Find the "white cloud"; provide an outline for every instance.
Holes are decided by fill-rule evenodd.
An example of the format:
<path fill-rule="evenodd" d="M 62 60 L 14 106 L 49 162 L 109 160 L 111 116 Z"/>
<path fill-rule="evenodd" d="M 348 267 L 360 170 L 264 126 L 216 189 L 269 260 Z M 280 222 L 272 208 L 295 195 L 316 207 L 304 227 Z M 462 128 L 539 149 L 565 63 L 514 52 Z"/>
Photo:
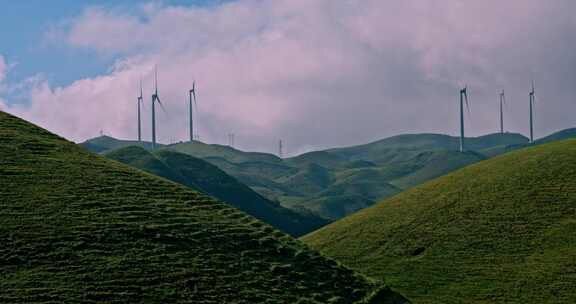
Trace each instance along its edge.
<path fill-rule="evenodd" d="M 570 13 L 576 6 L 572 1 L 484 1 L 480 2 L 448 1 L 380 1 L 281 0 L 275 1 L 245 0 L 212 7 L 142 6 L 137 13 L 97 8 L 89 8 L 64 29 L 65 41 L 72 47 L 88 48 L 121 56 L 108 75 L 77 81 L 65 87 L 52 88 L 46 82 L 33 89 L 31 106 L 11 110 L 71 139 L 79 140 L 97 135 L 100 129 L 118 137 L 134 137 L 136 97 L 138 80 L 143 75 L 147 96 L 151 93 L 153 65 L 159 65 L 160 94 L 168 110 L 167 115 L 159 114 L 159 135 L 163 141 L 186 138 L 186 91 L 195 78 L 198 84 L 201 136 L 209 142 L 222 142 L 227 132 L 235 132 L 239 143 L 246 148 L 273 151 L 278 137 L 284 138 L 293 150 L 359 143 L 407 131 L 452 132 L 457 127 L 456 102 L 458 86 L 468 82 L 472 89 L 473 115 L 470 135 L 479 135 L 496 129 L 495 95 L 503 86 L 508 90 L 512 108 L 508 121 L 512 131 L 525 131 L 524 96 L 531 75 L 535 75 L 541 99 L 554 99 L 555 104 L 538 113 L 539 135 L 574 123 L 566 113 L 576 110 L 569 96 L 575 92 L 571 85 L 576 75 L 568 66 L 576 62 L 576 55 L 572 54 L 575 19 Z"/>

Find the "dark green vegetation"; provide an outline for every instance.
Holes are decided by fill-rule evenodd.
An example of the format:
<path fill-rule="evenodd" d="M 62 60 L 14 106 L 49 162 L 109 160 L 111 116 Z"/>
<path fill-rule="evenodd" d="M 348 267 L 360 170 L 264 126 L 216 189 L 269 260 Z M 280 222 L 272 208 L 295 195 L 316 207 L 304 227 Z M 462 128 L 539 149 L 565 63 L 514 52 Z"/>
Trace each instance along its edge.
<path fill-rule="evenodd" d="M 170 150 L 162 150 L 151 152 L 137 146 L 129 146 L 103 154 L 107 157 L 184 185 L 228 203 L 241 210 L 293 236 L 299 236 L 317 229 L 326 224 L 327 221 L 312 215 L 306 216 L 283 207 L 276 203 L 270 201 L 215 166 L 203 160 L 181 153 Z"/>
<path fill-rule="evenodd" d="M 526 138 L 518 134 L 506 133 L 467 139 L 467 145 L 472 151 L 464 154 L 456 152 L 459 142 L 458 138 L 445 135 L 427 134 L 399 135 L 364 145 L 306 153 L 297 157 L 282 159 L 270 154 L 239 151 L 228 146 L 204 144 L 196 141 L 163 146 L 163 150 L 176 151 L 200 158 L 213 164 L 263 196 L 282 205 L 309 217 L 310 212 L 331 220 L 335 220 L 371 205 L 377 201 L 394 195 L 413 186 L 489 157 L 524 146 L 527 142 Z M 114 140 L 108 137 L 100 137 L 81 144 L 95 152 L 100 152 L 132 144 L 134 142 Z M 144 147 L 150 145 L 143 142 Z"/>
<path fill-rule="evenodd" d="M 90 153 L 71 143 L 10 115 L 0 112 L 0 303 L 293 303 L 377 303 L 395 302 L 398 295 L 385 288 L 379 288 L 362 277 L 306 248 L 303 244 L 234 208 L 180 185 Z"/>
<path fill-rule="evenodd" d="M 341 262 L 372 277 L 385 280 L 388 285 L 402 293 L 415 303 L 576 303 L 576 140 L 567 140 L 523 149 L 472 165 L 428 182 L 325 227 L 303 238 L 306 243 Z"/>

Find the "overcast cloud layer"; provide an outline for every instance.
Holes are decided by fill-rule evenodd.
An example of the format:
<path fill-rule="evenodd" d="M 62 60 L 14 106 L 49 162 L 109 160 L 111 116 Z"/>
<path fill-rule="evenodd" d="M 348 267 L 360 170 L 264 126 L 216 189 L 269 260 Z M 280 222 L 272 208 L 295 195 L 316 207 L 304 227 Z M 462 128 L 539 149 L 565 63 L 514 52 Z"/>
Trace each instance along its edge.
<path fill-rule="evenodd" d="M 136 137 L 136 101 L 139 79 L 143 77 L 146 104 L 143 130 L 145 138 L 149 138 L 150 95 L 152 91 L 154 65 L 158 66 L 160 95 L 167 111 L 159 114 L 158 132 L 161 142 L 187 139 L 187 92 L 193 80 L 197 81 L 199 104 L 198 127 L 202 141 L 223 144 L 227 133 L 234 131 L 239 148 L 273 152 L 279 138 L 285 139 L 289 154 L 320 148 L 358 144 L 401 133 L 427 132 L 458 133 L 458 89 L 465 84 L 469 84 L 472 115 L 467 125 L 467 134 L 473 137 L 498 130 L 498 93 L 505 88 L 508 101 L 506 124 L 509 131 L 527 133 L 528 95 L 531 78 L 535 78 L 537 99 L 536 136 L 543 136 L 551 132 L 576 125 L 576 16 L 576 2 L 568 0 L 467 1 L 453 0 L 431 1 L 333 0 L 280 0 L 270 1 L 242 0 L 209 8 L 164 6 L 159 4 L 146 4 L 132 10 L 89 8 L 71 21 L 46 33 L 47 38 L 73 48 L 85 48 L 120 57 L 106 75 L 77 81 L 65 87 L 53 87 L 45 81 L 35 81 L 29 92 L 31 103 L 27 105 L 3 105 L 6 110 L 77 142 L 98 135 L 100 130 L 115 137 L 132 138 Z M 0 83 L 4 77 L 6 65 L 0 56 Z"/>

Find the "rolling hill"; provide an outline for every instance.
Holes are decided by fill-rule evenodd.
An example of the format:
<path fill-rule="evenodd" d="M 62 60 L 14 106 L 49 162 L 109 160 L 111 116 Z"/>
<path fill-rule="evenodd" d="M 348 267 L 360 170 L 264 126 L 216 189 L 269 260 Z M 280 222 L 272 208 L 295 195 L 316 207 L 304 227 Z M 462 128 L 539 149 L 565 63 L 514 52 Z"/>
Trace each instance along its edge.
<path fill-rule="evenodd" d="M 555 141 L 567 139 L 572 138 L 576 138 L 576 128 L 569 128 L 571 129 L 567 129 L 559 131 L 542 138 L 538 139 L 535 141 L 537 144 L 541 144 Z"/>
<path fill-rule="evenodd" d="M 228 203 L 237 208 L 285 232 L 297 237 L 317 229 L 326 224 L 327 221 L 312 215 L 302 215 L 268 200 L 215 166 L 203 160 L 181 153 L 170 150 L 162 150 L 151 152 L 137 146 L 129 146 L 103 154 L 108 158 L 115 160 L 184 185 Z"/>
<path fill-rule="evenodd" d="M 0 112 L 0 303 L 353 303 L 403 303 L 402 297 L 385 287 L 380 287 L 331 260 L 323 257 L 292 238 L 234 208 L 183 186 L 88 152 L 76 145 L 13 116 Z"/>
<path fill-rule="evenodd" d="M 458 151 L 459 147 L 459 137 L 439 134 L 406 134 L 391 137 L 367 144 L 343 148 L 330 149 L 326 151 L 347 159 L 362 160 L 373 162 L 377 164 L 387 164 L 409 160 L 422 152 L 437 151 Z M 478 137 L 466 138 L 466 146 L 469 151 L 479 151 L 496 147 L 527 143 L 528 139 L 520 134 L 512 133 L 497 133 Z"/>
<path fill-rule="evenodd" d="M 105 135 L 103 135 L 98 137 L 85 141 L 79 144 L 88 150 L 95 153 L 104 153 L 116 149 L 129 146 L 139 146 L 147 150 L 152 150 L 152 143 L 144 141 L 140 142 L 136 140 L 121 140 Z M 157 145 L 161 147 L 165 145 L 159 144 Z"/>
<path fill-rule="evenodd" d="M 374 278 L 382 279 L 416 303 L 576 303 L 576 201 L 576 139 L 527 148 L 474 164 L 411 189 L 327 226 L 303 238 L 310 246 L 339 261 Z"/>

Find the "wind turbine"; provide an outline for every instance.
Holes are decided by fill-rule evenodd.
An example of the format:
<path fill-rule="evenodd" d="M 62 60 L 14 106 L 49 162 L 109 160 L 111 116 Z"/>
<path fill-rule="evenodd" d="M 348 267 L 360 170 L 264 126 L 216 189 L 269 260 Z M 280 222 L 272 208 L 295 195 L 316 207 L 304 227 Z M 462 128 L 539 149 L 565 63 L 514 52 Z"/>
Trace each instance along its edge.
<path fill-rule="evenodd" d="M 195 85 L 195 81 L 194 80 L 192 88 L 189 92 L 189 113 L 190 133 L 190 141 L 191 143 L 194 139 L 194 134 L 193 115 L 193 100 L 195 105 L 197 106 L 196 97 Z"/>
<path fill-rule="evenodd" d="M 506 103 L 505 98 L 505 93 L 503 89 L 502 91 L 499 96 L 500 96 L 500 133 L 503 134 L 504 132 L 504 104 Z"/>
<path fill-rule="evenodd" d="M 161 108 L 165 111 L 158 94 L 157 75 L 157 69 L 155 66 L 155 91 L 153 95 L 152 96 L 152 145 L 154 150 L 156 147 L 156 127 L 155 108 L 155 104 L 157 101 Z"/>
<path fill-rule="evenodd" d="M 530 116 L 530 143 L 532 143 L 534 142 L 533 135 L 533 109 L 535 102 L 535 96 L 534 81 L 532 81 L 532 88 L 529 94 L 529 107 L 530 113 L 529 118 Z"/>
<path fill-rule="evenodd" d="M 137 99 L 138 111 L 137 115 L 138 123 L 138 141 L 140 142 L 142 141 L 141 130 L 141 105 L 143 106 L 144 101 L 143 100 L 143 95 L 142 80 L 140 80 L 140 94 L 138 98 Z"/>
<path fill-rule="evenodd" d="M 470 111 L 468 100 L 467 87 L 466 85 L 464 88 L 460 90 L 460 152 L 464 152 L 465 148 L 465 142 L 464 144 L 465 139 L 464 128 L 464 103 L 466 103 L 466 106 L 468 110 L 469 113 Z"/>

